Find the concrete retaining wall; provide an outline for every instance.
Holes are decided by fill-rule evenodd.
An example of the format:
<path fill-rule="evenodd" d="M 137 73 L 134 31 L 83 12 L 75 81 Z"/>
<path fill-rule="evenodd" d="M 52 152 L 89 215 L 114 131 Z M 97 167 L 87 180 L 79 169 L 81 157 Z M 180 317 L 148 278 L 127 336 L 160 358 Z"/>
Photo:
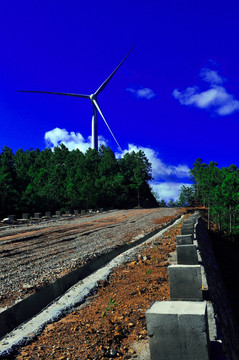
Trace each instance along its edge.
<path fill-rule="evenodd" d="M 196 247 L 192 242 L 194 238 L 196 218 L 196 216 L 191 216 L 187 223 L 182 225 L 181 234 L 177 242 L 182 243 L 186 242 L 186 245 L 177 245 L 177 256 L 178 264 L 169 266 L 170 302 L 155 302 L 146 313 L 146 317 L 149 340 L 150 356 L 152 360 L 162 359 L 167 360 L 181 359 L 186 360 L 205 360 L 209 359 L 209 335 L 208 326 L 207 307 L 202 295 L 202 276 L 201 267 L 198 262 Z"/>
<path fill-rule="evenodd" d="M 177 244 L 190 244 L 190 235 L 192 235 L 193 245 L 178 245 L 177 247 L 183 255 L 183 247 L 191 246 L 195 246 L 194 255 L 197 247 L 198 265 L 175 265 L 169 266 L 170 293 L 171 301 L 164 305 L 157 301 L 146 313 L 147 327 L 148 329 L 151 360 L 162 359 L 166 360 L 179 359 L 222 359 L 239 360 L 239 328 L 233 317 L 226 291 L 212 249 L 211 242 L 206 228 L 201 218 L 195 219 L 190 219 L 182 226 L 181 235 L 177 241 Z M 211 314 L 207 315 L 210 322 L 214 321 L 215 331 L 209 347 L 208 344 L 209 334 L 207 328 L 207 319 L 200 315 L 202 309 L 197 308 L 196 301 L 192 302 L 187 302 L 188 298 L 195 300 L 200 300 L 207 299 L 207 307 L 211 309 Z M 201 325 L 197 321 L 200 317 L 205 326 L 206 335 L 201 344 L 201 339 L 197 332 Z M 184 329 L 180 324 L 180 319 L 183 315 L 187 317 L 186 326 L 190 331 L 186 331 L 188 335 L 188 340 Z M 206 285 L 209 291 L 202 291 L 202 282 Z M 222 339 L 222 343 L 215 341 L 218 335 Z M 209 358 L 209 351 L 204 352 L 205 348 L 213 350 Z M 192 307 L 195 317 L 191 317 Z M 203 304 L 206 306 L 206 301 L 197 302 Z M 216 317 L 217 321 L 215 325 L 214 317 Z M 198 340 L 201 345 L 197 347 Z M 165 325 L 164 330 L 162 324 L 166 324 Z M 200 267 L 202 271 L 198 271 Z"/>

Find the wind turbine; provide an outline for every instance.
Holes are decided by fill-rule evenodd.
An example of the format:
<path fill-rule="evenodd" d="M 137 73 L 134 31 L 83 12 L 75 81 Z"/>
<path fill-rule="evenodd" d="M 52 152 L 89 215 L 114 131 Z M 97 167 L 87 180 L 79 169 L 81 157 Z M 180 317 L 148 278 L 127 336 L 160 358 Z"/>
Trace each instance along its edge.
<path fill-rule="evenodd" d="M 98 136 L 97 115 L 97 111 L 99 112 L 109 130 L 111 134 L 121 151 L 123 151 L 122 150 L 112 131 L 109 126 L 101 110 L 97 101 L 97 97 L 105 88 L 108 84 L 111 79 L 119 68 L 123 63 L 131 52 L 135 46 L 135 43 L 134 45 L 128 53 L 116 68 L 110 75 L 100 86 L 94 93 L 89 95 L 83 94 L 72 93 L 52 92 L 44 91 L 22 90 L 18 90 L 18 92 L 42 93 L 47 94 L 51 94 L 69 96 L 84 98 L 89 99 L 91 100 L 93 113 L 92 116 L 92 149 L 96 149 L 98 152 Z"/>

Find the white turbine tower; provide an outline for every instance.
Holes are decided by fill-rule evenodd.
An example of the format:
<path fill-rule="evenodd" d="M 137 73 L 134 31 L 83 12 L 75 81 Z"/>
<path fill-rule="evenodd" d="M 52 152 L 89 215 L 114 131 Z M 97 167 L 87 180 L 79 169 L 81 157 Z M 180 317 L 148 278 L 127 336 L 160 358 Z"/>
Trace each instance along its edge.
<path fill-rule="evenodd" d="M 92 118 L 92 148 L 97 150 L 98 152 L 98 136 L 97 115 L 97 109 L 100 114 L 109 130 L 111 134 L 121 151 L 123 151 L 122 150 L 112 131 L 109 126 L 101 110 L 97 101 L 97 96 L 102 92 L 116 72 L 126 59 L 131 52 L 135 46 L 136 45 L 134 45 L 127 55 L 124 58 L 121 62 L 116 68 L 110 75 L 100 86 L 94 93 L 89 95 L 72 93 L 53 92 L 43 91 L 23 90 L 19 90 L 19 92 L 41 93 L 47 94 L 51 94 L 69 96 L 84 98 L 90 99 L 92 104 L 93 111 Z"/>

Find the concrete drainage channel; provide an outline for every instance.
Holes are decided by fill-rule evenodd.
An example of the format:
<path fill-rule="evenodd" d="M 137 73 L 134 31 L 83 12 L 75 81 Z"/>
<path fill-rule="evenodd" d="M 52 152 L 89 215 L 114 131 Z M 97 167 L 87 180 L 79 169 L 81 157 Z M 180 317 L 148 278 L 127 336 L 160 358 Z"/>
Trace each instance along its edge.
<path fill-rule="evenodd" d="M 140 236 L 139 239 L 130 244 L 124 245 L 98 257 L 87 264 L 57 280 L 53 283 L 48 285 L 37 292 L 6 310 L 0 313 L 0 335 L 2 338 L 0 342 L 0 357 L 5 357 L 13 351 L 15 347 L 22 345 L 32 339 L 36 334 L 40 332 L 47 323 L 52 322 L 66 313 L 70 311 L 77 305 L 84 302 L 85 300 L 96 287 L 99 281 L 107 279 L 111 271 L 120 264 L 124 262 L 135 253 L 137 253 L 139 247 L 144 243 L 149 242 L 162 235 L 169 229 L 180 222 L 183 216 L 178 216 L 176 220 L 172 220 L 166 225 L 144 236 Z"/>

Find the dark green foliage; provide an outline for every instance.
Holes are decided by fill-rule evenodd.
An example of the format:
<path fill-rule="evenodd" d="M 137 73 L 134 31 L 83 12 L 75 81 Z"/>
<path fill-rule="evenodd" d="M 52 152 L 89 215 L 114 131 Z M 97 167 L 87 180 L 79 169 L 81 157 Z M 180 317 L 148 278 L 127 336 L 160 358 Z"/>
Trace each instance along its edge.
<path fill-rule="evenodd" d="M 195 195 L 195 191 L 194 187 L 190 186 L 185 186 L 183 185 L 180 190 L 180 195 L 178 200 L 176 203 L 176 205 L 180 207 L 191 206 L 194 204 Z"/>
<path fill-rule="evenodd" d="M 233 165 L 220 169 L 215 161 L 208 164 L 203 163 L 201 159 L 197 159 L 193 165 L 191 171 L 191 177 L 194 183 L 193 188 L 195 195 L 195 200 L 208 208 L 208 224 L 211 217 L 217 223 L 219 230 L 225 231 L 228 234 L 235 234 L 239 233 L 239 170 L 236 165 Z"/>
<path fill-rule="evenodd" d="M 129 197 L 134 199 L 136 193 L 137 197 L 137 205 L 140 206 L 141 194 L 144 185 L 147 181 L 152 180 L 151 165 L 148 160 L 144 153 L 140 149 L 137 153 L 133 151 L 129 153 L 126 153 L 124 157 L 120 161 L 120 167 L 126 181 L 126 184 L 129 184 L 128 188 L 129 194 L 128 192 Z"/>
<path fill-rule="evenodd" d="M 177 203 L 172 200 L 174 199 L 170 199 L 170 200 L 167 205 L 169 207 L 176 207 L 177 205 Z"/>
<path fill-rule="evenodd" d="M 158 201 L 159 207 L 166 207 L 167 205 L 165 200 L 163 199 Z"/>
<path fill-rule="evenodd" d="M 11 149 L 5 146 L 0 156 L 0 208 L 9 211 L 16 206 L 18 199 L 18 194 L 16 184 L 16 172 L 14 160 L 14 156 Z"/>
<path fill-rule="evenodd" d="M 68 210 L 93 208 L 128 208 L 134 206 L 153 206 L 157 204 L 151 192 L 147 182 L 152 179 L 151 172 L 151 166 L 143 151 L 126 153 L 122 159 L 117 160 L 110 148 L 102 146 L 98 152 L 89 148 L 84 155 L 80 150 L 70 150 L 62 144 L 52 150 L 48 148 L 42 151 L 30 149 L 26 151 L 19 149 L 14 156 L 11 149 L 5 146 L 0 155 L 0 213 L 5 215 L 10 213 L 33 212 L 38 211 L 42 212 L 60 209 Z"/>
<path fill-rule="evenodd" d="M 151 192 L 157 202 L 159 207 L 167 207 L 166 201 L 164 199 L 160 200 L 159 194 L 156 192 L 151 188 Z"/>

